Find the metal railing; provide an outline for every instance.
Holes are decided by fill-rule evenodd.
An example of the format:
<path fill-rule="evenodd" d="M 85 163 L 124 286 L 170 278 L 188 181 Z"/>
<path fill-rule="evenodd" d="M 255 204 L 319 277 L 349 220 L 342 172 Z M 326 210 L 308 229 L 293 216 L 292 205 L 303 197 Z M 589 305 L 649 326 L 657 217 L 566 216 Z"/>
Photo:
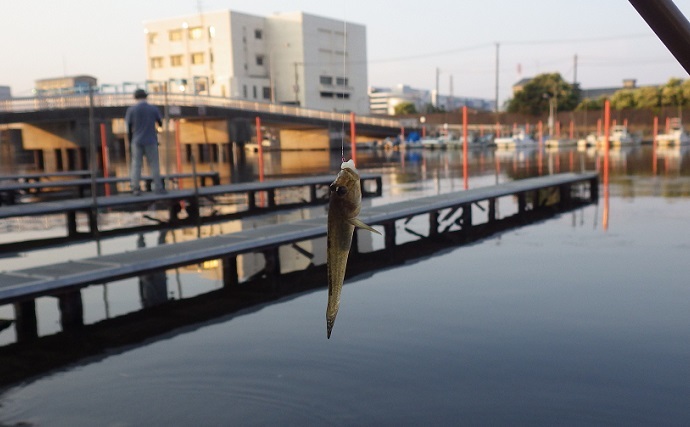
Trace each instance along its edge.
<path fill-rule="evenodd" d="M 294 106 L 199 95 L 191 95 L 167 93 L 167 102 L 168 106 L 185 106 L 198 107 L 202 106 L 235 109 L 260 113 L 268 113 L 299 117 L 312 118 L 334 121 L 350 121 L 349 113 L 342 113 L 303 108 Z M 37 97 L 15 98 L 0 100 L 0 113 L 38 112 L 38 111 L 89 107 L 89 96 L 82 94 Z M 131 93 L 95 93 L 93 97 L 95 107 L 119 107 L 132 105 L 134 101 Z M 399 128 L 400 124 L 398 120 L 366 116 L 356 115 L 354 120 L 358 124 Z M 165 104 L 165 95 L 161 93 L 151 93 L 148 98 L 150 103 L 161 106 Z"/>

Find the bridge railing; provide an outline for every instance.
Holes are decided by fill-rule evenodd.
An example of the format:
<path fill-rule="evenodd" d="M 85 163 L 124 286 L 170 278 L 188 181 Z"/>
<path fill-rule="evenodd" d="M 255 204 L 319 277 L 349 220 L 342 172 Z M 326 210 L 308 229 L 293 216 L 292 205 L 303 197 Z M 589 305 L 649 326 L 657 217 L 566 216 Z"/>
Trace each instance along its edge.
<path fill-rule="evenodd" d="M 269 113 L 326 120 L 350 122 L 349 113 L 343 113 L 303 108 L 295 106 L 243 100 L 197 95 L 174 94 L 170 93 L 167 96 L 167 102 L 169 106 L 190 106 L 194 107 L 203 106 L 238 109 L 260 113 Z M 80 108 L 88 108 L 90 104 L 89 95 L 79 94 L 20 98 L 0 100 L 0 112 L 33 112 L 45 110 Z M 128 106 L 133 104 L 132 94 L 122 93 L 97 93 L 93 95 L 95 107 L 109 107 Z M 390 127 L 400 127 L 400 121 L 384 118 L 356 115 L 355 119 L 357 124 L 361 124 Z M 163 106 L 166 102 L 165 94 L 151 93 L 148 98 L 150 103 Z"/>

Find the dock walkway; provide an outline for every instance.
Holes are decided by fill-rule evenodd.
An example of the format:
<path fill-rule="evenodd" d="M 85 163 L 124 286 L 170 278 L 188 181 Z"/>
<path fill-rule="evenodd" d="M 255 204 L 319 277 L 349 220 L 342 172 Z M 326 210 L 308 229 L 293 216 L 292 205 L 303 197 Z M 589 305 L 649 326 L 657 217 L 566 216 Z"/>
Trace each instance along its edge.
<path fill-rule="evenodd" d="M 180 203 L 184 201 L 190 220 L 195 220 L 201 213 L 199 207 L 201 199 L 211 199 L 216 196 L 232 194 L 244 194 L 246 198 L 246 209 L 250 211 L 269 210 L 279 208 L 276 191 L 281 189 L 305 187 L 309 189 L 309 197 L 303 204 L 315 204 L 319 202 L 318 188 L 328 187 L 333 180 L 331 175 L 316 176 L 258 182 L 217 185 L 186 189 L 170 190 L 166 194 L 146 193 L 136 196 L 129 193 L 113 196 L 100 196 L 95 199 L 83 198 L 0 206 L 0 220 L 9 218 L 50 215 L 66 215 L 66 235 L 63 239 L 102 235 L 98 225 L 98 214 L 99 210 L 141 206 L 148 206 L 158 203 L 168 207 L 169 216 L 168 223 L 175 223 L 180 209 Z M 380 196 L 382 192 L 382 177 L 377 174 L 362 174 L 360 178 L 364 196 Z M 77 214 L 85 214 L 88 219 L 88 231 L 79 231 L 77 225 Z M 257 193 L 266 192 L 267 206 L 259 209 L 256 202 Z M 121 234 L 127 230 L 119 228 L 117 232 Z"/>
<path fill-rule="evenodd" d="M 104 194 L 106 185 L 116 185 L 120 183 L 130 183 L 130 177 L 100 177 L 93 179 L 85 177 L 65 180 L 50 180 L 32 179 L 40 175 L 13 176 L 9 183 L 0 182 L 0 205 L 11 205 L 18 204 L 18 199 L 21 195 L 30 193 L 37 194 L 49 189 L 76 189 L 77 197 L 84 198 L 95 182 L 99 194 Z M 198 178 L 200 186 L 215 185 L 220 184 L 220 177 L 218 172 L 200 172 L 196 174 L 188 173 L 174 173 L 161 176 L 163 183 L 181 179 Z M 147 191 L 152 189 L 153 178 L 145 175 L 142 180 Z M 77 172 L 71 172 L 63 175 L 50 174 L 50 176 L 68 176 Z M 48 174 L 40 174 L 42 178 Z"/>
<path fill-rule="evenodd" d="M 240 232 L 125 252 L 0 273 L 0 304 L 14 303 L 23 313 L 31 313 L 35 308 L 34 298 L 47 295 L 58 296 L 63 314 L 63 327 L 82 324 L 80 288 L 93 284 L 109 282 L 154 271 L 174 268 L 214 259 L 222 260 L 224 286 L 231 286 L 238 283 L 237 268 L 237 256 L 244 253 L 263 253 L 273 270 L 267 274 L 280 275 L 279 246 L 326 236 L 326 218 L 315 218 L 306 220 L 245 230 Z M 395 221 L 425 214 L 429 216 L 429 235 L 420 237 L 434 237 L 443 232 L 439 228 L 441 211 L 448 209 L 462 212 L 454 222 L 464 232 L 472 229 L 472 205 L 488 201 L 488 223 L 496 222 L 496 199 L 507 196 L 517 196 L 519 214 L 543 208 L 549 203 L 563 210 L 570 208 L 576 202 L 595 202 L 598 198 L 598 174 L 594 172 L 578 173 L 569 173 L 526 179 L 493 186 L 443 194 L 369 208 L 359 216 L 366 224 L 383 226 L 386 250 L 395 247 Z M 358 251 L 355 243 L 353 250 Z"/>

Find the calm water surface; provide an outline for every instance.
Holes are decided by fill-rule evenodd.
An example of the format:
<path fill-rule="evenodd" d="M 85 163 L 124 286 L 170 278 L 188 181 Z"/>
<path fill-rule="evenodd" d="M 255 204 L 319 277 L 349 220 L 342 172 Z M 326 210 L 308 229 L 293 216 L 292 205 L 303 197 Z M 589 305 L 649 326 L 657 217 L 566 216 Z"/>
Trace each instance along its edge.
<path fill-rule="evenodd" d="M 115 349 L 111 353 L 19 384 L 0 393 L 0 425 L 74 426 L 253 425 L 688 425 L 690 421 L 690 175 L 688 153 L 655 158 L 649 146 L 613 157 L 609 200 L 472 244 L 346 281 L 338 319 L 331 340 L 325 339 L 326 288 L 174 332 L 134 347 Z M 360 158 L 360 169 L 383 173 L 385 195 L 371 204 L 462 189 L 459 152 L 418 153 L 403 160 L 398 154 L 365 154 Z M 473 153 L 471 188 L 529 175 L 597 167 L 597 155 L 566 151 L 540 156 L 536 153 L 496 160 L 492 152 Z M 168 285 L 173 296 L 187 296 L 221 286 L 209 272 L 168 272 Z M 110 285 L 110 315 L 137 309 L 137 281 L 132 280 Z M 0 269 L 17 269 L 19 264 L 83 256 L 52 249 L 1 260 Z M 38 303 L 42 334 L 57 330 L 54 303 Z M 136 235 L 102 242 L 106 252 L 135 249 Z M 85 300 L 102 300 L 103 286 L 84 291 Z M 85 316 L 92 321 L 103 317 L 102 309 L 94 309 Z M 155 245 L 158 232 L 144 235 L 147 245 Z M 85 244 L 76 248 L 91 257 L 95 247 Z M 325 215 L 322 207 L 309 210 L 308 215 Z M 498 207 L 506 212 L 514 207 L 504 204 Z M 7 330 L 0 337 L 12 341 Z"/>

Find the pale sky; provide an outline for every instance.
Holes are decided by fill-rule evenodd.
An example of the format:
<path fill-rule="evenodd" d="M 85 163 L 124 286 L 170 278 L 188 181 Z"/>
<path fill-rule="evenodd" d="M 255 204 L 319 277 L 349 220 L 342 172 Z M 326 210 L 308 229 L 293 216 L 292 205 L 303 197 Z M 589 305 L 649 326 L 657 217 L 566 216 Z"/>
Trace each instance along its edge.
<path fill-rule="evenodd" d="M 666 83 L 670 77 L 689 78 L 685 72 L 627 0 L 532 0 L 528 1 L 498 0 L 465 1 L 461 0 L 391 1 L 371 0 L 166 0 L 0 0 L 2 53 L 0 61 L 0 85 L 10 85 L 14 97 L 30 96 L 35 80 L 66 75 L 90 74 L 101 83 L 143 82 L 145 78 L 145 45 L 143 21 L 228 9 L 263 16 L 278 12 L 299 11 L 365 25 L 367 30 L 368 82 L 369 86 L 390 87 L 401 83 L 422 89 L 435 89 L 436 67 L 440 69 L 440 93 L 449 95 L 451 75 L 454 95 L 495 99 L 495 45 L 499 42 L 499 98 L 501 103 L 510 96 L 512 85 L 521 78 L 548 72 L 560 72 L 568 82 L 574 79 L 574 56 L 578 55 L 577 78 L 583 88 L 620 86 L 624 78 L 636 78 L 639 85 Z M 690 17 L 690 0 L 674 0 L 686 17 Z"/>

